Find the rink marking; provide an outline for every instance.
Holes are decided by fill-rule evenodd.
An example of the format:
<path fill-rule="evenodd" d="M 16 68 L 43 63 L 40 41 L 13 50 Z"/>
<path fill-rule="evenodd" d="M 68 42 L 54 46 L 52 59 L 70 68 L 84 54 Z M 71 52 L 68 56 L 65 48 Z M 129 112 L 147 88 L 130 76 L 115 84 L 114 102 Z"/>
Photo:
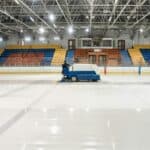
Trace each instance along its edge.
<path fill-rule="evenodd" d="M 0 135 L 4 133 L 10 128 L 18 121 L 31 110 L 32 110 L 32 106 L 36 105 L 41 99 L 42 101 L 42 98 L 46 96 L 48 94 L 47 90 L 45 91 L 37 98 L 33 101 L 27 106 L 23 109 L 20 110 L 16 115 L 11 118 L 5 123 L 1 126 L 0 127 Z M 30 84 L 33 85 L 35 84 Z"/>

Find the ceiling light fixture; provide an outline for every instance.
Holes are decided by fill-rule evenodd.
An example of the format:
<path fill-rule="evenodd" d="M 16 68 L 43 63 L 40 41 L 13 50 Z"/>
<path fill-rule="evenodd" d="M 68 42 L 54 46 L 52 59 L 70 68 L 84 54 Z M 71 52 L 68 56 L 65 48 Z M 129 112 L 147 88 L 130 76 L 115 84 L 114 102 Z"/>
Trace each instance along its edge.
<path fill-rule="evenodd" d="M 45 28 L 44 27 L 40 27 L 39 29 L 39 33 L 42 34 L 46 33 L 45 32 Z"/>
<path fill-rule="evenodd" d="M 44 42 L 45 41 L 45 37 L 39 37 L 39 41 Z"/>
<path fill-rule="evenodd" d="M 60 38 L 59 36 L 55 36 L 54 39 L 55 40 L 57 41 L 61 39 Z"/>
<path fill-rule="evenodd" d="M 73 34 L 74 30 L 72 25 L 68 27 L 68 32 L 69 34 Z"/>
<path fill-rule="evenodd" d="M 3 42 L 3 38 L 1 36 L 0 38 L 0 42 Z"/>
<path fill-rule="evenodd" d="M 20 32 L 23 33 L 23 29 L 21 29 Z"/>
<path fill-rule="evenodd" d="M 26 42 L 30 42 L 31 41 L 31 37 L 30 36 L 26 36 L 25 39 Z"/>
<path fill-rule="evenodd" d="M 88 33 L 89 32 L 89 28 L 86 28 L 85 31 L 86 32 Z"/>
<path fill-rule="evenodd" d="M 48 16 L 51 22 L 54 22 L 55 20 L 55 18 L 54 14 L 49 14 L 49 16 Z"/>
<path fill-rule="evenodd" d="M 141 28 L 140 27 L 140 32 L 143 33 L 145 31 Z"/>

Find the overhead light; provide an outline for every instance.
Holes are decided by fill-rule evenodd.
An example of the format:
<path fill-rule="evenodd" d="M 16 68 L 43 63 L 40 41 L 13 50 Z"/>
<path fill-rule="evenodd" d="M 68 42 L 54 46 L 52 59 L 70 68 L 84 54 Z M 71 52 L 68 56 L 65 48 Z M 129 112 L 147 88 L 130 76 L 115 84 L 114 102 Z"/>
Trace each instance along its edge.
<path fill-rule="evenodd" d="M 17 4 L 19 5 L 19 1 L 18 0 L 14 0 L 16 3 Z"/>
<path fill-rule="evenodd" d="M 23 33 L 23 29 L 21 29 L 20 32 Z"/>
<path fill-rule="evenodd" d="M 86 16 L 86 19 L 89 19 L 89 16 Z"/>
<path fill-rule="evenodd" d="M 25 39 L 26 42 L 30 42 L 31 41 L 31 37 L 30 36 L 26 36 Z"/>
<path fill-rule="evenodd" d="M 35 22 L 34 18 L 30 16 L 30 20 L 33 22 Z"/>
<path fill-rule="evenodd" d="M 95 16 L 90 17 L 93 19 L 95 19 Z"/>
<path fill-rule="evenodd" d="M 89 32 L 89 28 L 86 28 L 85 31 L 86 32 L 88 33 Z"/>
<path fill-rule="evenodd" d="M 128 21 L 130 18 L 130 16 L 127 16 Z"/>
<path fill-rule="evenodd" d="M 69 34 L 73 34 L 74 30 L 72 25 L 68 27 L 68 32 Z"/>
<path fill-rule="evenodd" d="M 140 32 L 143 33 L 145 31 L 141 28 L 140 27 Z"/>
<path fill-rule="evenodd" d="M 45 28 L 44 27 L 40 27 L 39 29 L 39 33 L 42 34 L 46 33 L 45 32 Z"/>
<path fill-rule="evenodd" d="M 45 41 L 45 37 L 39 37 L 39 41 L 44 42 Z"/>
<path fill-rule="evenodd" d="M 55 36 L 54 39 L 55 40 L 57 41 L 61 39 L 60 38 L 59 36 Z"/>
<path fill-rule="evenodd" d="M 55 20 L 55 18 L 54 14 L 49 14 L 49 16 L 48 16 L 51 22 L 54 22 Z"/>
<path fill-rule="evenodd" d="M 1 36 L 0 38 L 0 42 L 3 42 L 3 38 Z"/>

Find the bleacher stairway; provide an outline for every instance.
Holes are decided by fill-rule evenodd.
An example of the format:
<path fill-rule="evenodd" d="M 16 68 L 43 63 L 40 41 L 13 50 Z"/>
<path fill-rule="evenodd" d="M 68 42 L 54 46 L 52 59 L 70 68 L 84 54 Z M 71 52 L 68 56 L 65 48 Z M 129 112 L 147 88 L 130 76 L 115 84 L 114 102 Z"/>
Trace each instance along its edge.
<path fill-rule="evenodd" d="M 133 65 L 145 65 L 145 61 L 139 49 L 128 49 L 128 51 L 133 63 Z"/>
<path fill-rule="evenodd" d="M 127 50 L 122 50 L 120 51 L 121 57 L 121 63 L 123 66 L 127 66 L 132 64 L 131 59 Z"/>
<path fill-rule="evenodd" d="M 51 65 L 57 65 L 55 66 L 62 65 L 64 63 L 67 51 L 64 49 L 56 49 L 52 60 Z"/>

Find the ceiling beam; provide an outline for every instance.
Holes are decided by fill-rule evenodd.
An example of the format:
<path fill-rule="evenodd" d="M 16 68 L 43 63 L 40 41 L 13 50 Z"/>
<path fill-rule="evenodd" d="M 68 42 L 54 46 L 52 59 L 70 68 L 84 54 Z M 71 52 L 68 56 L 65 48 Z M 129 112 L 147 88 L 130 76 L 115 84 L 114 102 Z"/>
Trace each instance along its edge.
<path fill-rule="evenodd" d="M 136 11 L 138 8 L 139 7 L 143 6 L 144 4 L 147 0 L 142 0 L 144 1 L 139 0 L 138 4 L 137 4 L 133 10 L 131 12 L 128 18 L 128 21 Z"/>
<path fill-rule="evenodd" d="M 59 2 L 57 1 L 59 0 L 55 0 L 58 6 L 58 7 L 60 10 L 66 21 L 69 26 L 71 23 L 66 16 Z"/>
<path fill-rule="evenodd" d="M 138 20 L 130 27 L 132 28 L 137 24 L 147 17 L 148 16 L 150 15 L 150 10 L 148 13 Z"/>
<path fill-rule="evenodd" d="M 0 22 L 0 25 L 13 31 L 20 32 L 19 29 L 13 28 L 9 26 L 5 25 L 5 24 Z"/>
<path fill-rule="evenodd" d="M 23 25 L 29 29 L 30 29 L 32 28 L 23 22 L 15 18 L 6 11 L 2 10 L 0 10 L 0 14 L 1 13 L 9 17 L 16 22 Z"/>
<path fill-rule="evenodd" d="M 70 21 L 71 25 L 72 23 L 71 14 L 69 9 L 69 5 L 67 1 L 68 0 L 65 0 L 67 11 Z"/>
<path fill-rule="evenodd" d="M 131 0 L 128 0 L 127 2 L 122 9 L 119 14 L 110 26 L 112 27 L 116 22 L 121 15 L 129 4 Z"/>
<path fill-rule="evenodd" d="M 7 36 L 12 35 L 11 33 L 5 32 L 0 30 L 0 34 L 1 33 Z"/>
<path fill-rule="evenodd" d="M 94 5 L 93 7 L 94 3 L 95 0 L 88 0 L 88 2 L 90 6 L 90 24 L 89 27 L 91 32 L 92 28 L 92 21 L 93 17 Z"/>
<path fill-rule="evenodd" d="M 115 13 L 117 6 L 119 2 L 119 0 L 115 0 L 112 12 L 110 16 L 108 22 L 109 20 L 108 24 L 110 24 L 111 21 L 113 16 Z"/>
<path fill-rule="evenodd" d="M 57 31 L 44 20 L 35 13 L 30 7 L 21 0 L 18 0 L 19 4 L 20 4 L 24 7 L 29 11 L 42 22 L 51 30 L 57 34 Z"/>

